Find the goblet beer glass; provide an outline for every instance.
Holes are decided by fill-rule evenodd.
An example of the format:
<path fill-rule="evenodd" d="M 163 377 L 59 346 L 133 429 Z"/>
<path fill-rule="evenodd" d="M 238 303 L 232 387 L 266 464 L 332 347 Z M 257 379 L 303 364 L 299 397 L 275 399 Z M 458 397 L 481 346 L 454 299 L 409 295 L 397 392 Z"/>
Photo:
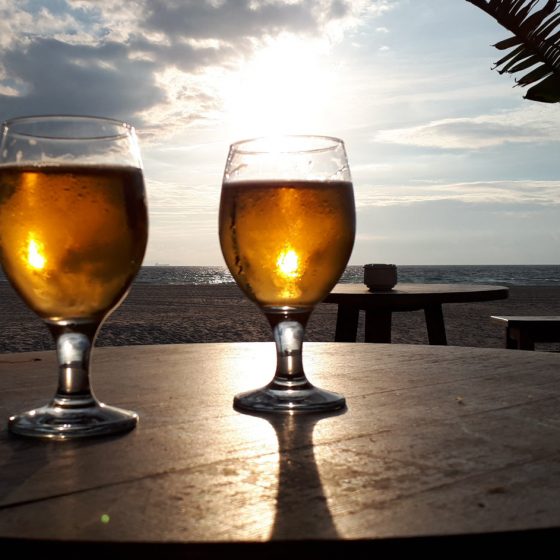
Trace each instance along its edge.
<path fill-rule="evenodd" d="M 345 406 L 344 396 L 312 386 L 305 376 L 302 360 L 302 347 L 305 327 L 314 306 L 324 298 L 336 283 L 345 269 L 353 247 L 355 232 L 355 208 L 352 184 L 344 144 L 340 139 L 318 136 L 284 136 L 243 141 L 232 144 L 229 151 L 222 185 L 219 222 L 220 244 L 227 266 L 241 289 L 264 313 L 272 329 L 277 351 L 277 367 L 272 381 L 265 387 L 235 396 L 234 405 L 237 410 L 252 412 L 313 412 L 337 410 Z"/>
<path fill-rule="evenodd" d="M 124 299 L 143 259 L 147 240 L 148 222 L 141 160 L 134 129 L 123 122 L 93 117 L 45 116 L 14 119 L 3 123 L 0 144 L 0 257 L 5 274 L 26 305 L 41 317 L 54 337 L 59 365 L 58 388 L 52 401 L 45 406 L 9 418 L 9 429 L 16 434 L 48 438 L 63 439 L 113 433 L 133 429 L 139 417 L 134 413 L 99 403 L 91 391 L 89 375 L 90 355 L 97 332 L 103 321 Z"/>

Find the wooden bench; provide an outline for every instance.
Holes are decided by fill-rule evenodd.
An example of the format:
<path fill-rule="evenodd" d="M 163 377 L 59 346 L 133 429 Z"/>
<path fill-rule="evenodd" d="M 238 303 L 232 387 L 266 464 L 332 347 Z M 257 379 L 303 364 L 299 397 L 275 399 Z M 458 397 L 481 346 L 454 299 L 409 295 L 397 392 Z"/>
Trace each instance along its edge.
<path fill-rule="evenodd" d="M 560 342 L 560 316 L 491 316 L 491 322 L 505 327 L 505 347 L 511 349 L 534 350 L 536 342 Z"/>

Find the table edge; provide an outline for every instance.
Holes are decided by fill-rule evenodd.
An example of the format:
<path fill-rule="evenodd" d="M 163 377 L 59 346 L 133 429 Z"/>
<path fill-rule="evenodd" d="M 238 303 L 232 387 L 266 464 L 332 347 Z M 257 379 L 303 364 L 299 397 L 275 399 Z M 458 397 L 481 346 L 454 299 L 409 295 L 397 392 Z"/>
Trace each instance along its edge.
<path fill-rule="evenodd" d="M 352 306 L 393 307 L 416 305 L 420 308 L 432 304 L 459 303 L 469 303 L 507 299 L 509 295 L 509 287 L 496 285 L 468 284 L 421 284 L 403 283 L 396 286 L 393 290 L 388 291 L 370 292 L 366 286 L 361 284 L 340 284 L 336 286 L 347 286 L 351 290 L 353 286 L 362 288 L 358 293 L 337 292 L 336 287 L 324 298 L 323 303 L 332 303 Z M 398 290 L 399 286 L 427 286 L 450 286 L 454 288 L 466 287 L 471 289 L 467 291 L 420 292 L 404 293 Z M 366 300 L 371 297 L 371 301 Z"/>

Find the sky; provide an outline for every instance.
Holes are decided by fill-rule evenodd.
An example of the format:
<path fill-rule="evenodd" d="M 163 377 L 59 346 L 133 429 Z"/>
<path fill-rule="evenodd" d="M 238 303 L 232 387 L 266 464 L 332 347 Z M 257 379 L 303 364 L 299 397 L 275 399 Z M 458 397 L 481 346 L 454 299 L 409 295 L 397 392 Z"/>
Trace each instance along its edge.
<path fill-rule="evenodd" d="M 222 265 L 217 220 L 222 175 L 229 144 L 240 139 L 275 133 L 323 134 L 344 139 L 355 191 L 357 218 L 356 240 L 350 264 L 383 262 L 399 264 L 560 264 L 560 105 L 527 101 L 512 77 L 491 69 L 501 55 L 492 45 L 510 35 L 490 17 L 465 0 L 136 0 L 121 2 L 99 0 L 0 0 L 0 120 L 23 115 L 50 114 L 86 114 L 122 119 L 134 125 L 140 140 L 149 205 L 150 235 L 145 264 Z"/>

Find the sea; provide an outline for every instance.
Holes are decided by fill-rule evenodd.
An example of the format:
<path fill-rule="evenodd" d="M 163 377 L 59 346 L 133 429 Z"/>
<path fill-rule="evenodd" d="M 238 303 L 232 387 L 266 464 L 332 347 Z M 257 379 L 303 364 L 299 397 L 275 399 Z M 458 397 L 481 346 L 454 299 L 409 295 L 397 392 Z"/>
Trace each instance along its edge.
<path fill-rule="evenodd" d="M 488 284 L 511 286 L 560 286 L 560 265 L 397 265 L 398 282 L 407 283 L 414 282 L 423 283 L 455 283 Z M 198 285 L 233 284 L 234 280 L 225 266 L 156 266 L 143 266 L 135 281 L 140 283 Z M 347 267 L 339 282 L 344 283 L 363 283 L 363 266 L 354 265 Z"/>
<path fill-rule="evenodd" d="M 489 284 L 509 286 L 560 286 L 560 265 L 397 265 L 398 281 L 404 283 L 452 283 Z M 142 267 L 135 281 L 139 283 L 178 285 L 204 285 L 233 284 L 235 281 L 225 266 L 187 266 L 151 265 Z M 339 281 L 343 283 L 362 283 L 364 274 L 363 265 L 352 265 L 347 267 Z M 7 280 L 0 268 L 0 282 Z"/>

